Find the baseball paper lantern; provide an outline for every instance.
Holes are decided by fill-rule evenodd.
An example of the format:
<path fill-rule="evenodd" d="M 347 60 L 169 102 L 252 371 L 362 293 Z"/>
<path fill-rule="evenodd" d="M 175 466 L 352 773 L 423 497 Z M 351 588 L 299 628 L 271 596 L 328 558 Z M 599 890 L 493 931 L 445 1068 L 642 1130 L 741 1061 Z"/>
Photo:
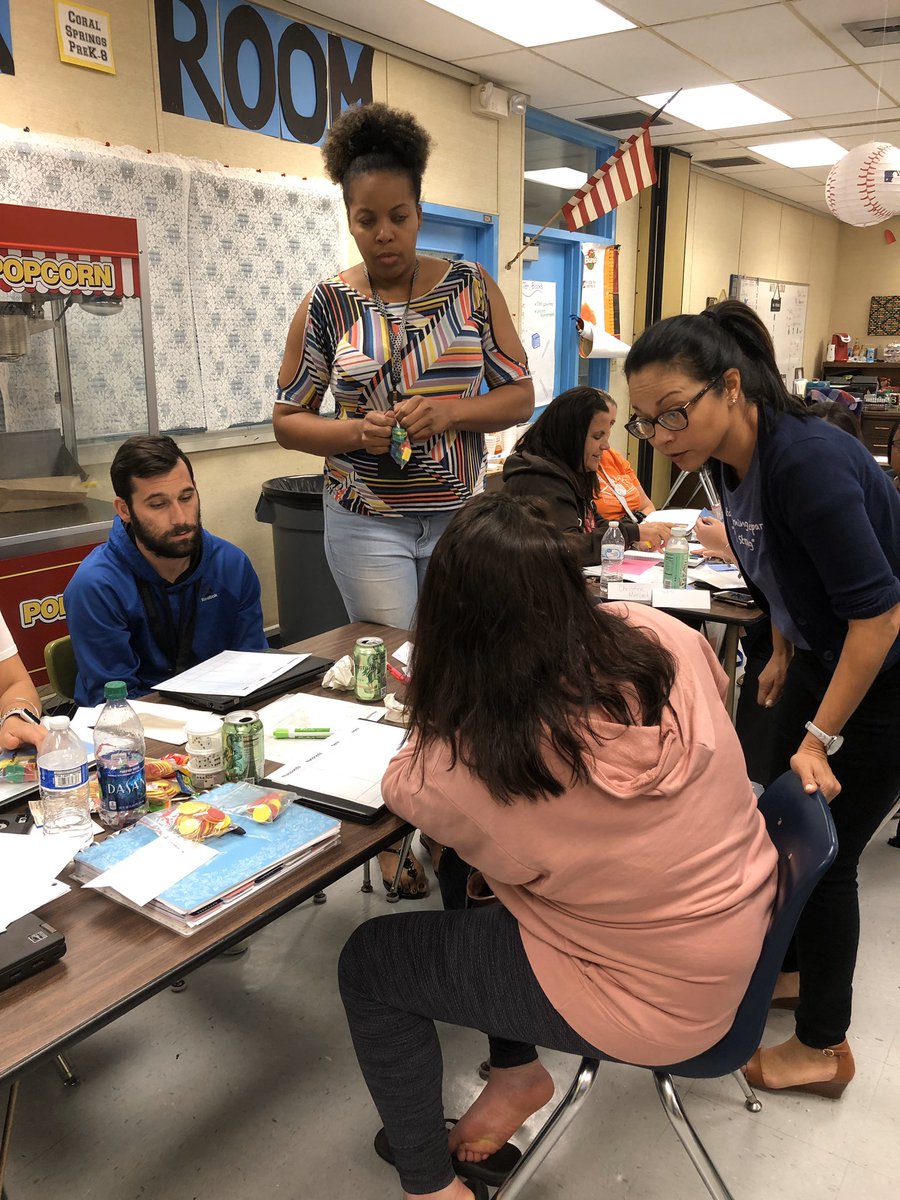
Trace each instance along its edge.
<path fill-rule="evenodd" d="M 851 150 L 831 168 L 826 183 L 826 199 L 829 209 L 836 218 L 853 226 L 864 227 L 877 224 L 900 213 L 900 150 L 889 143 L 870 142 Z"/>

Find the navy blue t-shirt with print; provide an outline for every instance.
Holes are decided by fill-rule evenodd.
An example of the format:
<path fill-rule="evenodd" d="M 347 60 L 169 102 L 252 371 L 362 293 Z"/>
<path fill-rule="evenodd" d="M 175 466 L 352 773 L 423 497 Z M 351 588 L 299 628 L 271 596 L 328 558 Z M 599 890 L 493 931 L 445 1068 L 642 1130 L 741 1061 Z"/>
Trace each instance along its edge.
<path fill-rule="evenodd" d="M 802 649 L 809 649 L 808 644 L 788 613 L 767 551 L 760 491 L 760 475 L 757 449 L 755 449 L 748 471 L 743 480 L 738 481 L 731 467 L 723 467 L 722 503 L 724 516 L 737 552 L 742 573 L 755 584 L 768 600 L 773 623 L 789 642 Z"/>

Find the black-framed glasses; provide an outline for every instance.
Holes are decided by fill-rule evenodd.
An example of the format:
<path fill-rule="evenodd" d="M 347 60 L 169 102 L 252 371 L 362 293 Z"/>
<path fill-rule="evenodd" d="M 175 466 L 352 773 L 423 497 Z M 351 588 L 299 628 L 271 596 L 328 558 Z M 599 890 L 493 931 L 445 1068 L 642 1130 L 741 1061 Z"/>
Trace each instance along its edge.
<path fill-rule="evenodd" d="M 657 425 L 666 430 L 674 432 L 685 429 L 689 424 L 688 410 L 695 404 L 723 378 L 720 374 L 683 405 L 666 410 L 655 418 L 634 416 L 623 426 L 629 433 L 642 440 L 648 440 L 654 437 Z"/>

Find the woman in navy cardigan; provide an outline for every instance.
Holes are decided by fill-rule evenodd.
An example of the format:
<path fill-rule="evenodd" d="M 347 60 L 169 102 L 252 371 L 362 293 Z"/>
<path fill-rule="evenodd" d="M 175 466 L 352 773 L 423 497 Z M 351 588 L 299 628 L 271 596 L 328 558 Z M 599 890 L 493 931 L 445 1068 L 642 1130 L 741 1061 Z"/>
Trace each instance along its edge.
<path fill-rule="evenodd" d="M 634 415 L 625 428 L 690 472 L 709 462 L 720 493 L 729 542 L 756 601 L 772 616 L 774 652 L 758 681 L 758 702 L 774 710 L 773 777 L 792 767 L 810 793 L 819 787 L 830 802 L 840 844 L 837 858 L 813 894 L 798 924 L 794 950 L 779 980 L 775 1004 L 796 1009 L 796 1034 L 784 1044 L 758 1051 L 744 1071 L 755 1087 L 806 1090 L 837 1099 L 855 1071 L 846 1035 L 850 1024 L 852 984 L 859 934 L 857 866 L 860 853 L 900 794 L 900 495 L 863 445 L 846 433 L 808 414 L 788 392 L 776 365 L 771 338 L 752 309 L 737 301 L 724 301 L 701 314 L 672 317 L 649 328 L 637 339 L 625 363 Z"/>

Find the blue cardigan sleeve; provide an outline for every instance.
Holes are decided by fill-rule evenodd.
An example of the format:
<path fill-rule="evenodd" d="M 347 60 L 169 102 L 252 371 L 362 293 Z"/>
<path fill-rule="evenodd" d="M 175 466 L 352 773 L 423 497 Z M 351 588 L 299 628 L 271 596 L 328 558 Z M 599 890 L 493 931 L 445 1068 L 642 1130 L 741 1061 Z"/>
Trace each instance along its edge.
<path fill-rule="evenodd" d="M 842 446 L 830 438 L 813 434 L 782 446 L 771 481 L 776 484 L 772 498 L 796 545 L 807 554 L 821 580 L 823 589 L 837 618 L 844 621 L 877 617 L 900 603 L 900 584 L 870 517 L 870 506 L 881 502 L 861 463 L 862 446 Z"/>

